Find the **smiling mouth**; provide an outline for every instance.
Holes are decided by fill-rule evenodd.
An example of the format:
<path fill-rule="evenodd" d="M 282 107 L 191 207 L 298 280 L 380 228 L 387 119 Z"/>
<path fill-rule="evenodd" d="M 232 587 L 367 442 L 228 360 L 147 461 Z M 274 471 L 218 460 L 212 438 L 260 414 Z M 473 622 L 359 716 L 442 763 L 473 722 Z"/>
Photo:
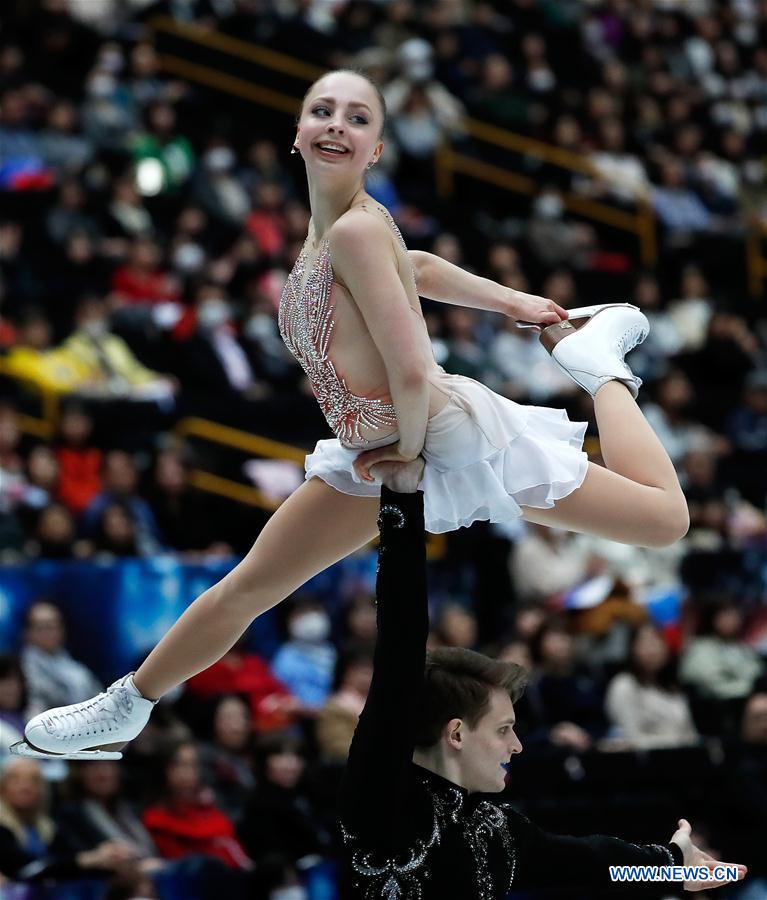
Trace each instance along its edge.
<path fill-rule="evenodd" d="M 341 147 L 339 145 L 327 144 L 321 143 L 323 144 L 315 144 L 315 148 L 320 152 L 338 156 L 348 155 L 349 150 Z"/>

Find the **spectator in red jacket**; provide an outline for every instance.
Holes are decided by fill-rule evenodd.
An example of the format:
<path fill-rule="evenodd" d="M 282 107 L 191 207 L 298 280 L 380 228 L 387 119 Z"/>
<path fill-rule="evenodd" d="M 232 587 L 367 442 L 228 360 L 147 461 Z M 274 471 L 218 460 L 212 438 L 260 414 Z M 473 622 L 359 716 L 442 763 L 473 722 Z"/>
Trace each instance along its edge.
<path fill-rule="evenodd" d="M 216 858 L 231 868 L 245 870 L 250 869 L 252 864 L 235 834 L 234 824 L 215 804 L 213 792 L 203 784 L 198 750 L 194 742 L 184 741 L 172 746 L 162 757 L 160 802 L 147 808 L 143 816 L 143 823 L 153 839 L 162 857 L 174 860 L 193 855 L 202 855 Z"/>
<path fill-rule="evenodd" d="M 75 514 L 81 513 L 102 490 L 102 453 L 100 449 L 90 444 L 93 427 L 93 420 L 81 405 L 73 403 L 64 408 L 60 421 L 58 438 L 59 442 L 56 452 L 59 469 L 58 499 L 63 503 Z"/>
<path fill-rule="evenodd" d="M 296 715 L 301 712 L 301 702 L 291 694 L 287 687 L 273 675 L 267 663 L 257 655 L 246 650 L 241 640 L 220 660 L 188 681 L 187 688 L 191 693 L 201 698 L 208 698 L 224 694 L 239 694 L 249 696 L 255 730 L 263 732 L 285 729 L 294 723 Z"/>
<path fill-rule="evenodd" d="M 178 285 L 173 277 L 161 268 L 161 255 L 155 240 L 147 237 L 138 237 L 132 244 L 127 263 L 116 270 L 112 280 L 113 295 L 118 304 L 149 304 L 177 300 L 179 291 Z"/>

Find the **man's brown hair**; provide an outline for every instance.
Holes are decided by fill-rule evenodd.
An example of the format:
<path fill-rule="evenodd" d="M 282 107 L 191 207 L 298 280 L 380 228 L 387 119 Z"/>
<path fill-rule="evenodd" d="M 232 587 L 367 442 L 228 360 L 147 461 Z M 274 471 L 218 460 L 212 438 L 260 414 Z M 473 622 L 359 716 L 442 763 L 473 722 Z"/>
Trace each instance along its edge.
<path fill-rule="evenodd" d="M 424 748 L 434 745 L 439 739 L 444 725 L 452 719 L 457 718 L 464 719 L 473 729 L 489 709 L 491 693 L 495 688 L 501 688 L 507 692 L 513 703 L 522 695 L 527 679 L 527 671 L 518 664 L 496 660 L 477 652 L 461 648 L 442 648 L 428 653 L 416 735 L 416 746 Z"/>

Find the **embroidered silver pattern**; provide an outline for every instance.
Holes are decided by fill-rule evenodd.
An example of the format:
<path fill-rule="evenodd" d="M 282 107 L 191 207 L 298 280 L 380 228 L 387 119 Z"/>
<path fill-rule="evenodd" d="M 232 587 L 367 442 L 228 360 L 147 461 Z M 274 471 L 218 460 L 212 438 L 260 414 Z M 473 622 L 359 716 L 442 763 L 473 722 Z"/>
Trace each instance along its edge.
<path fill-rule="evenodd" d="M 478 900 L 494 900 L 501 892 L 508 893 L 511 889 L 516 869 L 516 852 L 515 843 L 508 826 L 508 817 L 511 807 L 507 804 L 494 804 L 483 800 L 463 821 L 462 832 L 474 858 L 477 876 Z M 458 790 L 452 789 L 441 795 L 434 791 L 428 781 L 424 781 L 424 785 L 431 796 L 438 816 L 443 822 L 448 821 L 459 825 L 459 815 L 463 807 L 464 797 Z M 489 844 L 496 838 L 500 839 L 509 868 L 505 886 L 497 887 L 494 883 L 488 862 Z"/>
<path fill-rule="evenodd" d="M 377 520 L 379 530 L 383 530 L 385 522 L 384 519 L 385 514 L 393 515 L 395 519 L 393 527 L 400 529 L 404 527 L 406 522 L 405 515 L 399 507 L 393 504 L 385 504 L 381 506 Z M 376 574 L 380 573 L 381 557 L 385 552 L 387 548 L 382 540 L 379 544 L 377 565 L 376 568 Z M 377 598 L 372 602 L 377 606 Z"/>
<path fill-rule="evenodd" d="M 431 837 L 427 840 L 418 840 L 413 848 L 405 852 L 399 860 L 394 858 L 376 859 L 376 853 L 359 850 L 352 851 L 351 866 L 360 880 L 355 884 L 355 890 L 364 891 L 361 895 L 366 900 L 423 900 L 422 879 L 429 878 L 428 855 L 431 849 L 441 843 L 443 831 L 450 825 L 459 827 L 475 861 L 477 874 L 478 900 L 494 900 L 499 894 L 510 892 L 516 869 L 516 854 L 515 843 L 508 826 L 508 817 L 511 807 L 507 804 L 494 804 L 483 800 L 468 816 L 461 817 L 465 796 L 457 789 L 436 791 L 426 778 L 423 784 L 433 803 L 434 816 Z M 509 866 L 508 875 L 503 886 L 496 887 L 491 876 L 488 860 L 489 845 L 495 838 L 499 838 Z M 358 839 L 340 823 L 343 844 L 354 844 Z"/>
<path fill-rule="evenodd" d="M 507 882 L 501 889 L 504 894 L 511 890 L 516 867 L 516 857 L 514 841 L 508 826 L 508 807 L 505 803 L 496 805 L 483 800 L 466 819 L 463 831 L 474 857 L 477 870 L 478 900 L 493 900 L 501 893 L 494 883 L 488 861 L 489 845 L 492 840 L 499 838 L 509 866 Z"/>
<path fill-rule="evenodd" d="M 642 845 L 630 842 L 626 842 L 632 846 L 639 850 L 645 850 L 649 849 L 656 850 L 664 854 L 664 855 L 668 860 L 668 864 L 672 866 L 677 865 L 672 851 L 666 846 L 658 844 L 646 844 Z"/>
<path fill-rule="evenodd" d="M 376 430 L 386 427 L 390 428 L 397 425 L 395 405 L 376 399 L 371 399 L 354 394 L 349 390 L 343 377 L 339 376 L 328 353 L 328 348 L 335 325 L 331 300 L 333 277 L 329 243 L 326 239 L 322 244 L 317 260 L 303 283 L 306 266 L 307 251 L 305 246 L 286 282 L 281 299 L 278 318 L 280 332 L 286 345 L 302 367 L 308 377 L 315 395 L 330 427 L 342 443 L 371 443 L 360 434 L 362 426 Z"/>
<path fill-rule="evenodd" d="M 377 900 L 381 898 L 388 900 L 422 900 L 423 894 L 420 882 L 420 878 L 428 878 L 430 873 L 426 864 L 428 854 L 432 847 L 439 843 L 441 837 L 437 815 L 435 813 L 431 834 L 428 840 L 418 840 L 413 848 L 406 852 L 400 861 L 393 857 L 380 860 L 375 859 L 376 853 L 359 850 L 352 852 L 351 865 L 354 872 L 362 878 L 370 880 L 364 890 L 364 900 Z M 344 844 L 354 843 L 357 839 L 341 823 L 340 827 Z M 362 890 L 362 881 L 355 883 L 355 890 Z"/>
<path fill-rule="evenodd" d="M 387 514 L 393 515 L 395 519 L 393 527 L 400 529 L 404 527 L 406 522 L 405 515 L 399 507 L 393 504 L 385 504 L 381 506 L 377 522 L 379 529 L 383 529 L 384 525 L 384 515 Z"/>

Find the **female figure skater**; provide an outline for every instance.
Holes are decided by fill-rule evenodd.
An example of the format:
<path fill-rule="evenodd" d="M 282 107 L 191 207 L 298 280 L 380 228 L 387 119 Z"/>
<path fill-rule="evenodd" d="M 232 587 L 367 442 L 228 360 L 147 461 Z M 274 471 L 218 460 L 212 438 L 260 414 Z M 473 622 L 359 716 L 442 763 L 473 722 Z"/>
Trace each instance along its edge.
<path fill-rule="evenodd" d="M 426 253 L 408 253 L 390 214 L 364 191 L 364 174 L 381 157 L 385 107 L 380 91 L 364 76 L 344 69 L 319 78 L 304 97 L 293 148 L 305 161 L 312 213 L 307 240 L 286 285 L 279 312 L 283 338 L 304 368 L 336 439 L 320 441 L 306 461 L 306 480 L 271 518 L 246 557 L 227 576 L 196 599 L 138 669 L 89 701 L 48 711 L 31 720 L 16 753 L 71 758 L 119 758 L 119 748 L 141 732 L 158 697 L 221 658 L 256 616 L 283 600 L 313 576 L 375 538 L 381 486 L 415 479 L 424 494 L 426 530 L 448 531 L 481 519 L 497 522 L 520 515 L 533 522 L 588 532 L 637 545 L 662 546 L 682 538 L 688 527 L 687 507 L 671 462 L 634 401 L 640 383 L 623 360 L 624 354 L 647 335 L 647 322 L 640 310 L 622 303 L 567 312 L 548 300 L 508 290 Z M 447 374 L 436 364 L 418 299 L 419 293 L 429 298 L 497 311 L 542 329 L 541 339 L 559 365 L 593 396 L 606 468 L 590 464 L 581 449 L 585 425 L 570 423 L 563 411 L 521 406 L 464 377 Z"/>

